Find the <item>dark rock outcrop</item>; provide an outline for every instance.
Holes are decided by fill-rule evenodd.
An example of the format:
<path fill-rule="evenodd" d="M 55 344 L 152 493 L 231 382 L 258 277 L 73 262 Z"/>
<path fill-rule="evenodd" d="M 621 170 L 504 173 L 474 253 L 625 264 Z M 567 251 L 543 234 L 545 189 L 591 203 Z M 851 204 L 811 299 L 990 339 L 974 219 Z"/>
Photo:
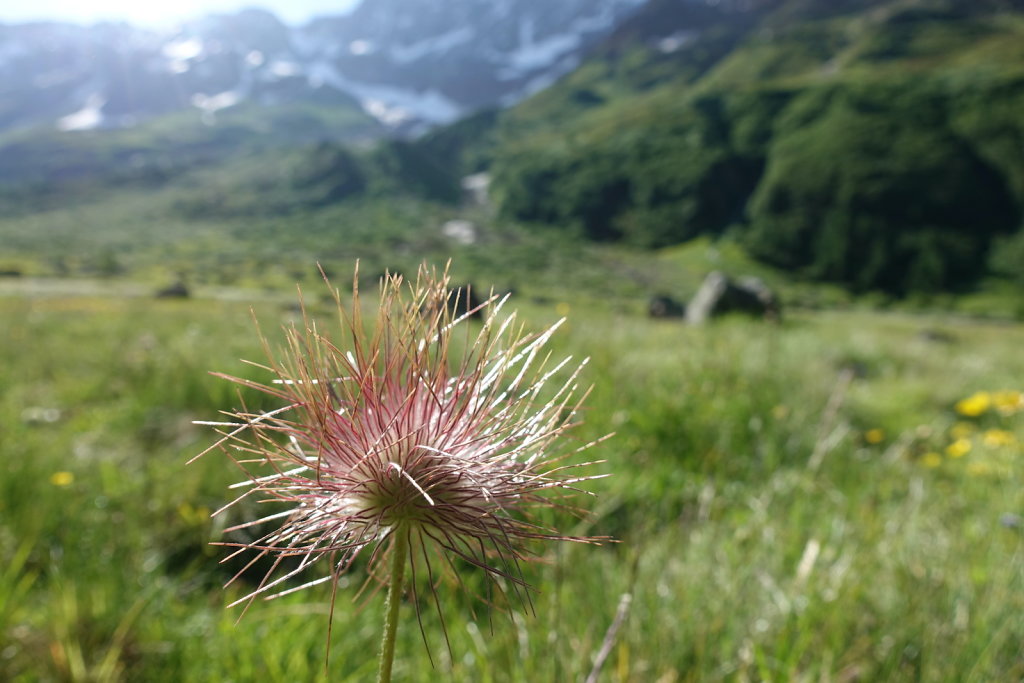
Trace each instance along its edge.
<path fill-rule="evenodd" d="M 188 287 L 184 283 L 180 281 L 159 290 L 155 293 L 156 298 L 164 299 L 185 298 L 189 298 L 191 293 Z"/>
<path fill-rule="evenodd" d="M 648 303 L 648 316 L 652 318 L 683 318 L 686 314 L 686 305 L 667 295 L 656 295 L 651 297 Z"/>

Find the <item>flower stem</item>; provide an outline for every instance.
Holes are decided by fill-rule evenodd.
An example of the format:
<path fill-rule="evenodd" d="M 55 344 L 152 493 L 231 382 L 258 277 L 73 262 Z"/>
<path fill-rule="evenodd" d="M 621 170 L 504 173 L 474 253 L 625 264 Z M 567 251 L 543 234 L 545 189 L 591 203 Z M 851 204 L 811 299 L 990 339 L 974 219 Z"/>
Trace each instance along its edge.
<path fill-rule="evenodd" d="M 386 612 L 384 630 L 381 647 L 378 677 L 378 683 L 390 683 L 393 662 L 399 610 L 403 588 L 405 568 L 407 556 L 407 544 L 400 529 L 394 532 L 395 539 L 392 551 L 390 581 L 385 604 Z"/>

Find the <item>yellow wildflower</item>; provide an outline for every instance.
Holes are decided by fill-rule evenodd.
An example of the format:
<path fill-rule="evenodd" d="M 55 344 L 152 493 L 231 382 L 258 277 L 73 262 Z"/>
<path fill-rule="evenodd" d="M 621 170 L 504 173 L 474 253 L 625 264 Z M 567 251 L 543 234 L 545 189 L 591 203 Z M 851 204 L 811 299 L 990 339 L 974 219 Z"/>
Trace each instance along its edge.
<path fill-rule="evenodd" d="M 992 404 L 992 397 L 989 392 L 983 391 L 979 391 L 972 395 L 959 401 L 955 405 L 955 409 L 957 413 L 969 417 L 977 417 L 988 411 Z"/>
<path fill-rule="evenodd" d="M 180 517 L 189 525 L 201 525 L 209 518 L 209 509 L 203 506 L 195 507 L 186 502 L 180 503 L 177 510 Z"/>
<path fill-rule="evenodd" d="M 964 438 L 960 438 L 948 445 L 945 450 L 948 455 L 953 458 L 958 458 L 962 457 L 971 451 L 972 445 L 971 441 Z"/>
<path fill-rule="evenodd" d="M 866 442 L 870 444 L 877 444 L 883 441 L 885 435 L 883 430 L 878 428 L 873 428 L 864 433 L 864 437 Z"/>
<path fill-rule="evenodd" d="M 783 404 L 779 404 L 772 408 L 772 416 L 777 420 L 781 420 L 786 418 L 789 414 L 789 407 Z"/>
<path fill-rule="evenodd" d="M 992 393 L 992 402 L 996 410 L 1004 416 L 1008 416 L 1020 411 L 1024 410 L 1024 392 L 1005 390 Z"/>
<path fill-rule="evenodd" d="M 967 422 L 956 422 L 950 430 L 950 436 L 955 440 L 964 439 L 968 438 L 976 431 L 976 427 L 974 424 Z"/>
<path fill-rule="evenodd" d="M 1004 446 L 1012 446 L 1017 442 L 1015 434 L 1007 430 L 999 429 L 990 429 L 984 432 L 983 439 L 984 444 L 990 448 L 998 448 Z"/>
<path fill-rule="evenodd" d="M 60 471 L 53 473 L 50 477 L 50 483 L 59 487 L 66 487 L 70 485 L 74 482 L 74 477 L 73 473 L 66 471 Z"/>
<path fill-rule="evenodd" d="M 940 454 L 936 452 L 928 452 L 922 456 L 921 463 L 926 467 L 931 468 L 935 468 L 941 465 L 942 461 L 942 458 Z"/>

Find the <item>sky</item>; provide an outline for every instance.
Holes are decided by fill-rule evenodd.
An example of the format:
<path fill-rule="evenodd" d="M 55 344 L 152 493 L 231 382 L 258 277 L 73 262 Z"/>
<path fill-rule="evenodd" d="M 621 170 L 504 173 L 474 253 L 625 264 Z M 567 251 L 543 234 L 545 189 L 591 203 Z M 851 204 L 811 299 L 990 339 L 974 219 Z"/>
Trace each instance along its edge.
<path fill-rule="evenodd" d="M 149 27 L 165 26 L 206 14 L 232 12 L 248 7 L 256 6 L 270 10 L 288 24 L 303 24 L 313 16 L 345 13 L 360 0 L 27 0 L 0 0 L 0 23 L 18 23 L 40 20 L 61 21 L 88 24 L 104 21 L 125 21 Z"/>

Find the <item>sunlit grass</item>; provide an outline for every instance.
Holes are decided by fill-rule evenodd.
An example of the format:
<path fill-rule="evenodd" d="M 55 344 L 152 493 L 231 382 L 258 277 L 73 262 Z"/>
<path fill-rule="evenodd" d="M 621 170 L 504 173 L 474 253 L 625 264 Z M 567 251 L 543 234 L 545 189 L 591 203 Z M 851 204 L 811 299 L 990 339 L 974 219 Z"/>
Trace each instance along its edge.
<path fill-rule="evenodd" d="M 597 549 L 564 548 L 526 570 L 537 587 L 533 610 L 491 617 L 477 606 L 475 627 L 451 629 L 451 655 L 444 646 L 437 615 L 423 611 L 435 669 L 424 654 L 396 664 L 395 679 L 499 681 L 581 680 L 589 673 L 624 593 L 632 596 L 628 617 L 610 645 L 601 680 L 1013 680 L 1024 676 L 1024 578 L 1024 452 L 1024 413 L 962 415 L 957 403 L 979 393 L 1024 390 L 1024 328 L 875 313 L 794 314 L 779 326 L 732 319 L 702 329 L 655 321 L 590 299 L 516 302 L 524 318 L 538 330 L 568 309 L 570 323 L 553 352 L 592 357 L 585 379 L 595 385 L 578 439 L 618 432 L 600 451 L 614 477 L 597 482 L 596 514 L 568 532 L 616 535 L 622 543 Z M 378 619 L 342 598 L 336 611 L 329 677 L 324 672 L 327 590 L 256 604 L 241 623 L 223 606 L 244 591 L 224 593 L 220 585 L 239 568 L 218 566 L 221 551 L 206 544 L 220 535 L 207 513 L 222 505 L 237 474 L 214 459 L 183 467 L 208 439 L 190 420 L 211 418 L 241 400 L 206 371 L 253 372 L 238 359 L 261 359 L 247 302 L 96 298 L 0 298 L 0 464 L 0 621 L 0 678 L 7 680 L 363 680 L 374 671 Z M 256 303 L 266 333 L 295 314 L 276 305 Z M 447 607 L 449 624 L 464 624 L 471 604 L 457 599 Z M 407 629 L 398 647 L 422 654 L 417 629 Z M 956 459 L 944 452 L 958 438 L 969 438 L 972 450 Z"/>

